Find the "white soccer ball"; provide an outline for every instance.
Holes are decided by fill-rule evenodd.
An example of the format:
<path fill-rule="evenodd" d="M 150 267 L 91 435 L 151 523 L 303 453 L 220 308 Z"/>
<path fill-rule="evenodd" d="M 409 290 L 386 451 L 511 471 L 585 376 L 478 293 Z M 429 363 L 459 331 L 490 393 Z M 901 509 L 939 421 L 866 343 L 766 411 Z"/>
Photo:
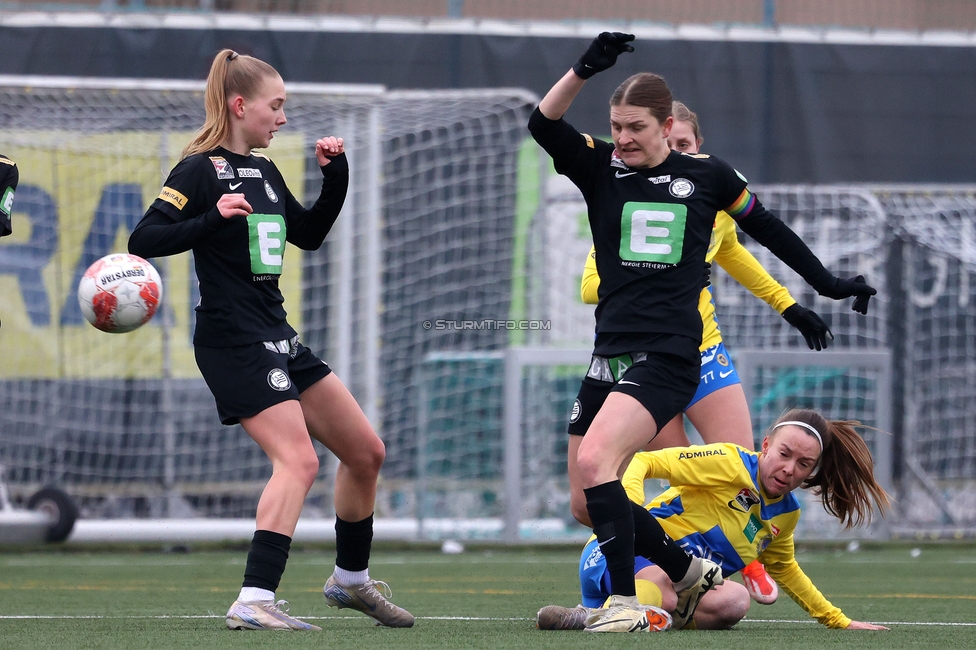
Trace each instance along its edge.
<path fill-rule="evenodd" d="M 107 255 L 98 260 L 87 269 L 79 283 L 78 292 L 79 305 L 84 316 L 97 329 L 111 333 L 125 333 L 136 329 L 150 320 L 156 312 L 162 297 L 162 282 L 157 270 L 147 261 L 137 256 L 123 253 Z"/>

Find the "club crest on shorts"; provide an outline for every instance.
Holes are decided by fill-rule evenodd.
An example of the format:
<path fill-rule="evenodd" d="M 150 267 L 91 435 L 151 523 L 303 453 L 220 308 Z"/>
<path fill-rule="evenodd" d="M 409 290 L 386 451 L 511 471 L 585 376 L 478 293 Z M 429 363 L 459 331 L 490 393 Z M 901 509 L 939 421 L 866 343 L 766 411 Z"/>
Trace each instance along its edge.
<path fill-rule="evenodd" d="M 668 188 L 671 195 L 677 198 L 685 198 L 689 196 L 694 192 L 695 186 L 691 181 L 683 178 L 679 178 L 672 181 Z"/>
<path fill-rule="evenodd" d="M 578 398 L 574 402 L 571 413 L 570 423 L 574 423 L 579 420 L 581 413 L 581 404 Z"/>
<path fill-rule="evenodd" d="M 281 391 L 285 391 L 289 389 L 291 385 L 290 379 L 287 374 L 279 368 L 275 368 L 268 373 L 268 383 L 274 390 Z"/>
<path fill-rule="evenodd" d="M 278 201 L 278 197 L 271 186 L 269 182 L 265 179 L 264 186 L 267 195 L 272 202 L 277 203 Z"/>

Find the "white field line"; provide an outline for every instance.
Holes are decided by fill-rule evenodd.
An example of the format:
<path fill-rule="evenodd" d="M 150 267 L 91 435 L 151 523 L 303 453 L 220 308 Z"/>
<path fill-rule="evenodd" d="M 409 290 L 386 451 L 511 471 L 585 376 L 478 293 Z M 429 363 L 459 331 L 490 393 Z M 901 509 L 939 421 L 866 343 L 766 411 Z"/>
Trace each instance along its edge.
<path fill-rule="evenodd" d="M 0 615 L 0 620 L 163 620 L 223 619 L 224 615 L 209 614 L 207 615 L 158 615 L 154 616 L 144 615 L 121 616 L 103 615 Z M 534 621 L 534 618 L 514 617 L 474 617 L 452 616 L 418 616 L 422 620 L 491 622 L 512 621 Z M 883 625 L 900 626 L 969 627 L 976 627 L 976 622 L 938 622 L 916 621 L 884 621 L 875 623 Z M 817 624 L 814 620 L 762 619 L 744 619 L 740 624 L 756 623 L 773 624 Z M 362 616 L 301 616 L 305 620 L 362 620 Z"/>

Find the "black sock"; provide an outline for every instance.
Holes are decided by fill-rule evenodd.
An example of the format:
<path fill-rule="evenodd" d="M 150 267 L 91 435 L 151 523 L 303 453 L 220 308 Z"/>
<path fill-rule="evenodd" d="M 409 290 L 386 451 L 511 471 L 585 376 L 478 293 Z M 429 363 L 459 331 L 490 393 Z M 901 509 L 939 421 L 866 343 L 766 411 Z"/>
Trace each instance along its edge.
<path fill-rule="evenodd" d="M 684 578 L 691 563 L 691 557 L 668 536 L 658 521 L 645 508 L 634 502 L 630 502 L 634 519 L 635 537 L 635 553 L 648 559 L 665 571 L 673 582 L 678 582 Z"/>
<path fill-rule="evenodd" d="M 336 566 L 348 571 L 362 571 L 368 569 L 373 531 L 373 514 L 359 522 L 348 522 L 341 519 L 337 516 L 335 525 L 336 535 Z"/>
<path fill-rule="evenodd" d="M 602 552 L 606 559 L 610 580 L 612 594 L 623 596 L 636 596 L 634 573 L 634 519 L 626 493 L 620 481 L 613 481 L 584 490 L 587 509 Z"/>
<path fill-rule="evenodd" d="M 284 571 L 290 548 L 291 538 L 275 532 L 263 530 L 256 530 L 253 536 L 244 574 L 243 587 L 255 587 L 274 592 L 277 589 Z"/>

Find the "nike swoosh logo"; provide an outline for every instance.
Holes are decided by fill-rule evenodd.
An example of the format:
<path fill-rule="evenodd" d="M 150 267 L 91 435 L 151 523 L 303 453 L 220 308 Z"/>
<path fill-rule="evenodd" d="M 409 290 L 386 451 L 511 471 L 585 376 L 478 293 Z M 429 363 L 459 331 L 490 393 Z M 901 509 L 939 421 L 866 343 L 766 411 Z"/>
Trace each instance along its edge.
<path fill-rule="evenodd" d="M 719 376 L 720 378 L 724 378 L 728 376 L 734 372 L 734 370 L 729 370 L 729 371 L 722 373 L 724 372 L 719 371 Z"/>
<path fill-rule="evenodd" d="M 640 386 L 638 383 L 627 380 L 621 380 L 617 382 L 619 383 L 617 384 L 627 384 L 636 386 Z"/>
<path fill-rule="evenodd" d="M 229 186 L 230 190 L 235 190 L 242 185 L 242 182 L 239 182 L 235 184 L 231 183 Z"/>
<path fill-rule="evenodd" d="M 618 170 L 615 174 L 616 178 L 624 178 L 624 177 L 636 174 L 636 172 L 632 172 L 622 173 Z"/>
<path fill-rule="evenodd" d="M 598 542 L 598 547 L 602 547 L 604 544 L 608 543 L 616 538 L 615 536 L 612 537 L 602 542 Z"/>

